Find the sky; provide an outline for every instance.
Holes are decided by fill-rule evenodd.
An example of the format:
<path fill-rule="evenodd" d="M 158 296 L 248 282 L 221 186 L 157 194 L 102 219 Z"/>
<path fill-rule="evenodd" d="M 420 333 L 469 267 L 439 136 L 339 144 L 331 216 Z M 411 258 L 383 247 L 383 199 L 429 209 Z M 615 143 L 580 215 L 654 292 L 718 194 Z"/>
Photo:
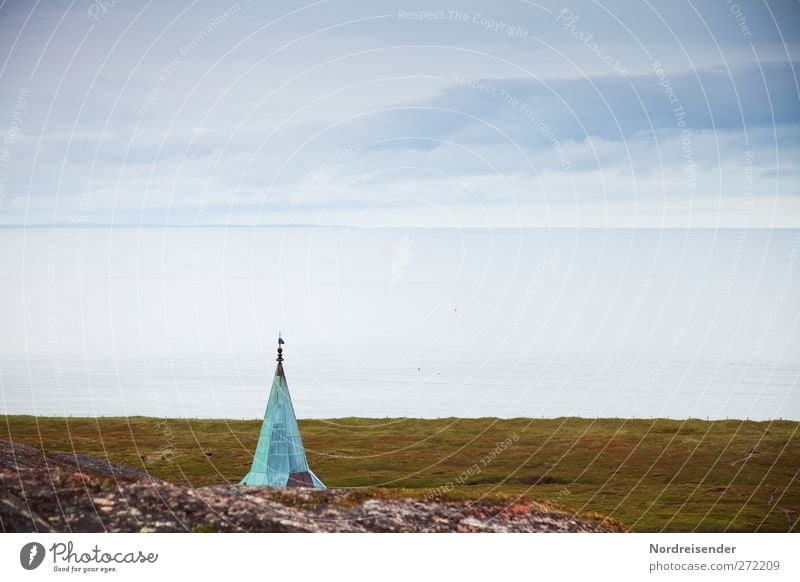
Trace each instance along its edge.
<path fill-rule="evenodd" d="M 255 2 L 7 1 L 0 3 L 0 225 L 320 225 L 469 228 L 535 227 L 660 228 L 797 228 L 800 224 L 800 85 L 798 78 L 800 3 L 747 1 L 535 2 Z"/>

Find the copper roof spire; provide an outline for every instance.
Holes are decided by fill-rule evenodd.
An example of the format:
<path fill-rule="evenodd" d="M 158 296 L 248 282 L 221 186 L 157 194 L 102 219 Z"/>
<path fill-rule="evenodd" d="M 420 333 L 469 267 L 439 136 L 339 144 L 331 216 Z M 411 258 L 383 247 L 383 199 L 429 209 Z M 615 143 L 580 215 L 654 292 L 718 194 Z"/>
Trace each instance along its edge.
<path fill-rule="evenodd" d="M 250 470 L 240 484 L 277 487 L 302 487 L 325 488 L 324 485 L 308 466 L 307 460 L 283 368 L 282 346 L 285 342 L 279 333 L 277 351 L 277 365 L 269 395 L 263 421 Z"/>

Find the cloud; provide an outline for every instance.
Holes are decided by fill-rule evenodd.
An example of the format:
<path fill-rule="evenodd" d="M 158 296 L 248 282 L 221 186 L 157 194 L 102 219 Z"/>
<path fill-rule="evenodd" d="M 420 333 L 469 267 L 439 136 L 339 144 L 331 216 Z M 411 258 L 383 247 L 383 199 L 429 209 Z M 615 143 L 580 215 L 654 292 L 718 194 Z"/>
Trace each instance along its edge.
<path fill-rule="evenodd" d="M 798 32 L 787 24 L 797 16 L 798 6 L 741 2 L 735 14 L 728 5 L 604 7 L 588 1 L 541 8 L 528 4 L 438 3 L 434 20 L 403 17 L 430 5 L 322 3 L 301 7 L 198 3 L 145 8 L 119 2 L 95 21 L 82 7 L 53 4 L 36 8 L 12 1 L 0 9 L 0 42 L 9 56 L 0 76 L 0 142 L 8 138 L 20 90 L 29 91 L 0 172 L 0 223 L 72 222 L 88 215 L 95 222 L 192 223 L 200 213 L 206 222 L 416 223 L 426 212 L 431 225 L 539 225 L 544 218 L 562 225 L 596 223 L 626 226 L 697 223 L 696 205 L 711 224 L 715 207 L 724 226 L 739 223 L 739 210 L 752 199 L 790 211 L 798 195 Z M 757 226 L 796 224 L 796 214 L 753 213 Z M 626 73 L 609 66 L 606 55 L 619 62 Z"/>

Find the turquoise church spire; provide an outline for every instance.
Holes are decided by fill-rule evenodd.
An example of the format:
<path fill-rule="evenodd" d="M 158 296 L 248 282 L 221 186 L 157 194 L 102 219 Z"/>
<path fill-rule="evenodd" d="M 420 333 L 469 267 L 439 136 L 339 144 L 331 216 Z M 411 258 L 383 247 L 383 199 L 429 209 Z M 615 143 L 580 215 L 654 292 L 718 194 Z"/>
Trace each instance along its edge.
<path fill-rule="evenodd" d="M 325 488 L 324 485 L 310 469 L 307 462 L 283 367 L 282 345 L 286 342 L 278 335 L 277 365 L 251 469 L 240 483 L 244 485 L 255 485 L 277 487 L 302 487 Z"/>

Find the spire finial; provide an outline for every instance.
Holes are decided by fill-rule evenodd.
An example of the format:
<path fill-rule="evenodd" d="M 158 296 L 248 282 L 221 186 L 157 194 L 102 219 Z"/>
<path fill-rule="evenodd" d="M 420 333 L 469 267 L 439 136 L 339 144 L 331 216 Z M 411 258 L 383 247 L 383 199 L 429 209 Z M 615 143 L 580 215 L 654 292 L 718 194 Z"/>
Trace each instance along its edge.
<path fill-rule="evenodd" d="M 277 355 L 276 361 L 278 362 L 282 362 L 283 358 L 282 354 L 283 350 L 281 346 L 285 343 L 281 336 L 281 333 L 279 332 L 278 342 Z"/>

